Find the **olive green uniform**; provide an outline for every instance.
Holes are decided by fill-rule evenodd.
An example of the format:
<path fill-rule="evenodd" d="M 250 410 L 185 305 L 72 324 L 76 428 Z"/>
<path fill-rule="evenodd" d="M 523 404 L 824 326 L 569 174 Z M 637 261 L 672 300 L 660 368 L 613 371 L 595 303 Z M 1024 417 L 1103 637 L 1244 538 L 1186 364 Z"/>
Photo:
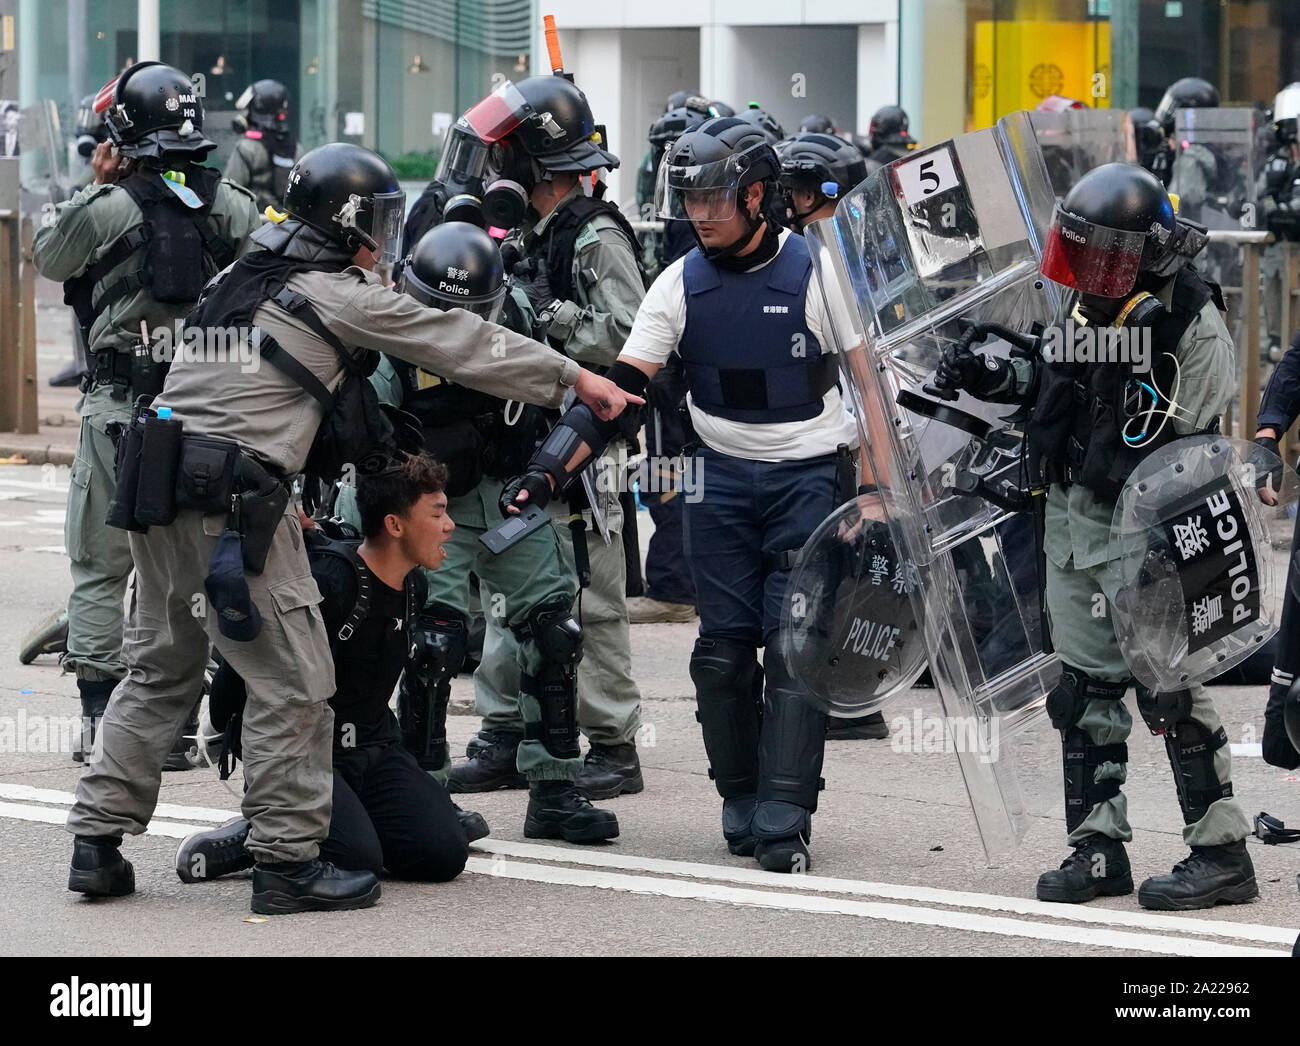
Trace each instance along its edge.
<path fill-rule="evenodd" d="M 109 422 L 128 422 L 135 395 L 134 389 L 117 390 L 108 383 L 88 389 L 78 402 L 80 429 L 66 512 L 65 540 L 74 586 L 69 601 L 68 651 L 64 666 L 83 680 L 120 680 L 125 672 L 122 657 L 123 600 L 132 562 L 126 532 L 104 525 L 114 486 L 114 447 L 106 432 Z M 113 184 L 90 185 L 54 209 L 53 221 L 40 229 L 33 243 L 33 263 L 44 277 L 61 282 L 76 277 L 101 258 L 118 238 L 143 222 L 142 212 L 127 191 Z M 110 352 L 124 353 L 140 342 L 142 321 L 150 331 L 168 327 L 191 311 L 188 303 L 159 304 L 145 286 L 111 303 L 96 319 L 90 333 L 91 354 Z M 259 224 L 251 193 L 232 183 L 221 181 L 208 218 L 212 229 L 240 255 L 251 248 L 250 234 Z M 108 286 L 141 264 L 143 249 L 131 255 L 104 277 L 100 286 Z"/>
<path fill-rule="evenodd" d="M 279 210 L 283 204 L 275 190 L 275 159 L 270 151 L 261 141 L 247 137 L 241 137 L 228 157 L 224 174 L 227 179 L 246 188 L 255 196 L 258 214 L 263 214 L 267 205 Z M 301 158 L 301 148 L 295 148 L 294 159 Z"/>
<path fill-rule="evenodd" d="M 183 509 L 173 524 L 129 536 L 137 564 L 137 586 L 123 651 L 129 672 L 108 706 L 96 755 L 80 780 L 67 827 L 78 836 L 143 833 L 156 804 L 162 760 L 198 689 L 210 640 L 247 683 L 248 697 L 243 717 L 244 813 L 252 825 L 246 846 L 259 861 L 313 860 L 328 829 L 331 815 L 333 664 L 298 520 L 290 506 L 279 523 L 263 574 L 246 579 L 264 626 L 251 642 L 234 642 L 220 634 L 214 610 L 201 599 L 210 556 L 226 518 Z M 286 282 L 289 290 L 307 297 L 320 320 L 343 344 L 383 352 L 498 396 L 557 406 L 577 378 L 576 364 L 465 311 L 436 311 L 385 287 L 376 274 L 352 266 L 340 272 L 297 272 Z M 316 400 L 283 372 L 266 364 L 247 374 L 236 364 L 185 361 L 174 363 L 157 403 L 169 407 L 188 433 L 231 438 L 266 465 L 290 476 L 301 471 L 322 416 Z M 343 369 L 335 350 L 296 317 L 267 300 L 255 311 L 255 324 L 332 390 L 343 380 Z M 268 223 L 254 237 L 263 243 L 279 233 Z"/>

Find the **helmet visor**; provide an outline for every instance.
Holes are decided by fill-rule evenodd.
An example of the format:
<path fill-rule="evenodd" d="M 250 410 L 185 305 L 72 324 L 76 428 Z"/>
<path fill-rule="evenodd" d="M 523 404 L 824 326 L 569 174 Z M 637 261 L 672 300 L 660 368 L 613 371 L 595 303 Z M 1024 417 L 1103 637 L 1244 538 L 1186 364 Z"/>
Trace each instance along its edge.
<path fill-rule="evenodd" d="M 1058 205 L 1041 263 L 1041 273 L 1055 282 L 1087 294 L 1110 298 L 1124 297 L 1133 289 L 1139 272 L 1146 237 L 1144 233 L 1113 229 L 1092 223 L 1065 211 Z"/>
<path fill-rule="evenodd" d="M 684 219 L 696 222 L 726 221 L 735 215 L 740 165 L 731 157 L 702 165 L 673 165 L 666 156 L 657 173 L 655 195 L 655 209 L 658 217 L 664 219 Z"/>
<path fill-rule="evenodd" d="M 435 179 L 445 185 L 451 183 L 462 186 L 483 180 L 490 149 L 489 144 L 477 137 L 467 124 L 459 120 L 448 130 L 441 156 L 435 174 Z"/>
<path fill-rule="evenodd" d="M 372 197 L 373 203 L 370 225 L 370 238 L 375 241 L 376 258 L 378 263 L 391 263 L 396 261 L 405 214 L 405 191 L 398 190 L 392 193 L 376 194 Z"/>
<path fill-rule="evenodd" d="M 475 135 L 484 142 L 490 144 L 500 140 L 521 124 L 533 111 L 531 106 L 511 81 L 505 81 L 502 85 L 466 112 L 463 118 Z"/>

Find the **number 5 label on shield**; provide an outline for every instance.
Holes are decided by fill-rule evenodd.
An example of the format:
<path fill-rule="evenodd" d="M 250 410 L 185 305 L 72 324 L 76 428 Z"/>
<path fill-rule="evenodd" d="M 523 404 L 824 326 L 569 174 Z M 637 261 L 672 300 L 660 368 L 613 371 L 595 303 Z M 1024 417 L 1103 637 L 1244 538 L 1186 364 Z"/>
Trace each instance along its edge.
<path fill-rule="evenodd" d="M 958 186 L 960 182 L 949 149 L 945 146 L 927 152 L 894 169 L 905 201 L 910 206 L 914 206 Z"/>

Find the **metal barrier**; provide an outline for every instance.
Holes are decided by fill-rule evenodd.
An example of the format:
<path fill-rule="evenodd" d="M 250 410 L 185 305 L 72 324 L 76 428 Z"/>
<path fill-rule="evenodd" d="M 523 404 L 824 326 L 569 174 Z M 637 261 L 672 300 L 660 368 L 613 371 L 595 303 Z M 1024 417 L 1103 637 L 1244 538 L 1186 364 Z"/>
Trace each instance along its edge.
<path fill-rule="evenodd" d="M 36 359 L 35 288 L 34 268 L 31 263 L 32 223 L 30 219 L 20 217 L 17 210 L 0 210 L 0 430 L 34 435 L 38 430 Z"/>

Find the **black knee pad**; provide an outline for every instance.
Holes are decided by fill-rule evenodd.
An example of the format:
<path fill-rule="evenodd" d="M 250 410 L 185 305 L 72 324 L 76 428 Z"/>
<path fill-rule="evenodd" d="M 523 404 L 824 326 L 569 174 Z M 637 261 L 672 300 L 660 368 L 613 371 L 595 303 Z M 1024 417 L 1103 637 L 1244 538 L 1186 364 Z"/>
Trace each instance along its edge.
<path fill-rule="evenodd" d="M 1098 782 L 1094 780 L 1097 769 L 1106 762 L 1124 764 L 1128 763 L 1128 748 L 1124 742 L 1105 745 L 1093 744 L 1084 730 L 1076 727 L 1061 730 L 1064 779 L 1065 809 L 1067 830 L 1072 832 L 1082 823 L 1097 804 L 1117 796 L 1121 789 L 1121 783 L 1114 779 Z"/>
<path fill-rule="evenodd" d="M 1140 684 L 1137 688 L 1137 706 L 1142 717 L 1153 735 L 1167 734 L 1178 729 L 1179 725 L 1189 720 L 1192 698 L 1190 690 L 1155 692 Z"/>
<path fill-rule="evenodd" d="M 1126 681 L 1117 683 L 1099 679 L 1071 666 L 1063 665 L 1061 679 L 1046 698 L 1046 708 L 1053 727 L 1059 730 L 1067 730 L 1079 722 L 1089 701 L 1094 700 L 1122 700 L 1130 684 Z"/>
<path fill-rule="evenodd" d="M 576 713 L 576 669 L 583 655 L 581 626 L 571 615 L 571 600 L 558 600 L 533 608 L 524 625 L 515 628 L 516 637 L 530 639 L 536 644 L 543 663 L 537 675 L 521 674 L 521 690 L 538 701 L 541 711 L 541 723 L 526 725 L 526 738 L 540 740 L 553 757 L 565 759 L 577 758 L 580 754 Z"/>
<path fill-rule="evenodd" d="M 728 638 L 699 637 L 696 642 L 690 662 L 690 674 L 696 689 L 697 714 L 710 764 L 709 773 L 723 799 L 752 795 L 757 791 L 758 763 L 763 672 L 758 663 L 756 646 Z"/>
<path fill-rule="evenodd" d="M 446 713 L 450 692 L 450 681 L 460 669 L 467 655 L 469 623 L 465 614 L 447 605 L 434 603 L 422 610 L 410 633 L 412 642 L 398 696 L 397 713 L 403 744 L 416 758 L 423 770 L 440 769 L 446 764 Z"/>

